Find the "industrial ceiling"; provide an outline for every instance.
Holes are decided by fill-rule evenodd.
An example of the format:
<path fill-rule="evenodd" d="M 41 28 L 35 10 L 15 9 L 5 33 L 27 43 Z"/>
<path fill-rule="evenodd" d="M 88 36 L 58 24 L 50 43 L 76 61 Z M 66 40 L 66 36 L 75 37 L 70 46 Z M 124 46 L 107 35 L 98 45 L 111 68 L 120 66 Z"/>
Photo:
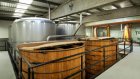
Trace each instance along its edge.
<path fill-rule="evenodd" d="M 0 19 L 13 20 L 17 18 L 26 17 L 42 17 L 43 15 L 48 13 L 49 5 L 51 10 L 52 10 L 56 8 L 64 2 L 67 0 L 0 0 Z"/>
<path fill-rule="evenodd" d="M 71 21 L 76 22 L 80 19 L 80 15 L 82 12 L 83 18 L 91 15 L 98 14 L 96 13 L 107 11 L 120 9 L 125 8 L 139 6 L 139 4 L 135 3 L 137 1 L 135 0 L 136 1 L 132 0 L 115 0 L 118 2 L 113 1 L 115 2 L 111 3 L 100 6 L 90 9 L 81 11 L 74 13 L 69 14 L 65 16 L 53 18 L 53 20 L 58 21 L 70 21 L 73 20 Z"/>
<path fill-rule="evenodd" d="M 49 10 L 50 9 L 51 11 L 57 9 L 60 5 L 64 4 L 67 0 L 0 0 L 0 19 L 7 20 L 12 20 L 23 17 L 42 17 L 47 14 L 48 14 Z M 118 0 L 118 2 L 113 3 L 102 6 L 101 6 L 91 9 L 80 12 L 79 12 L 65 16 L 53 19 L 53 20 L 58 21 L 71 21 L 75 22 L 76 21 L 80 18 L 80 14 L 82 13 L 83 17 L 89 16 L 95 13 L 109 10 L 113 10 L 123 8 L 135 6 L 139 5 L 135 3 L 131 0 L 120 0 L 120 1 Z M 134 0 L 136 1 L 138 0 Z M 49 7 L 50 5 L 50 8 Z"/>

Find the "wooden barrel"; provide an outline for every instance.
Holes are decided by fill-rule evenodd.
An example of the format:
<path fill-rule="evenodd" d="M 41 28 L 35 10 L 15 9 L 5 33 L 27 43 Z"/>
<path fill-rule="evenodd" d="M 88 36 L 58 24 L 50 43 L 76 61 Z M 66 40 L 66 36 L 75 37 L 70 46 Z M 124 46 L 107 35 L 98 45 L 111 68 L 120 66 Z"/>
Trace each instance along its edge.
<path fill-rule="evenodd" d="M 116 51 L 117 47 L 116 49 L 117 44 L 115 44 L 108 47 L 105 47 L 105 57 L 112 56 L 110 57 L 109 58 L 105 60 L 105 62 L 103 61 L 99 63 L 94 66 L 89 68 L 89 69 L 86 70 L 86 76 L 90 77 L 88 76 L 92 75 L 96 75 L 103 71 L 105 66 L 105 68 L 107 68 L 112 65 L 116 62 L 116 56 L 117 58 L 116 53 Z M 90 38 L 88 39 L 83 39 L 81 40 L 85 40 L 85 46 L 86 50 L 92 50 L 96 48 L 98 48 L 105 45 L 109 45 L 115 43 L 117 43 L 117 39 L 113 38 Z M 92 52 L 91 52 L 85 56 L 86 62 L 86 67 L 91 65 L 91 64 L 95 63 L 104 59 L 103 52 L 103 48 Z"/>
<path fill-rule="evenodd" d="M 32 65 L 37 65 L 38 63 L 42 63 L 57 59 L 72 55 L 83 52 L 85 51 L 85 47 L 83 42 L 75 41 L 71 41 L 73 42 L 59 42 L 44 44 L 34 44 L 34 43 L 27 45 L 27 43 L 24 47 L 24 45 L 19 46 L 19 50 L 22 56 L 26 58 Z M 77 56 L 69 58 L 59 61 L 41 66 L 33 69 L 34 71 L 35 76 L 33 77 L 36 79 L 64 79 L 66 77 L 79 70 L 84 66 L 84 62 L 83 60 L 84 56 L 80 55 L 77 55 Z M 25 79 L 29 78 L 27 72 L 28 68 L 27 64 L 23 61 L 22 64 L 22 72 Z M 81 79 L 82 73 L 80 73 L 76 75 L 71 78 L 77 79 Z"/>

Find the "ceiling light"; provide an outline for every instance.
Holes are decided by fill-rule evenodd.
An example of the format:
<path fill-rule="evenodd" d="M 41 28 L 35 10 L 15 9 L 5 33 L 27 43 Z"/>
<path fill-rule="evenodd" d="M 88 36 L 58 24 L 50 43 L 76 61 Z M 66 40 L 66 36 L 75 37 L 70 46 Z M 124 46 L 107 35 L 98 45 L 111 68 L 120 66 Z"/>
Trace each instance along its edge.
<path fill-rule="evenodd" d="M 91 15 L 91 13 L 86 13 L 86 15 Z"/>
<path fill-rule="evenodd" d="M 20 13 L 19 13 L 14 13 L 13 16 L 16 17 L 20 17 L 24 15 Z"/>
<path fill-rule="evenodd" d="M 21 13 L 25 13 L 26 10 L 18 9 L 17 10 L 16 8 L 15 13 L 17 12 L 18 14 L 18 12 Z"/>
<path fill-rule="evenodd" d="M 32 4 L 33 0 L 19 0 L 19 2 L 16 7 L 15 11 L 16 12 L 12 15 L 18 17 L 24 16 L 23 15 L 26 11 L 26 9 L 28 9 L 30 5 L 28 4 Z M 21 3 L 25 3 L 26 4 L 21 4 Z M 16 13 L 19 12 L 21 13 Z"/>
<path fill-rule="evenodd" d="M 116 4 L 122 8 L 134 6 L 128 1 L 122 1 L 124 2 L 116 3 Z"/>
<path fill-rule="evenodd" d="M 91 13 L 87 12 L 82 12 L 82 14 L 87 15 L 91 15 Z"/>
<path fill-rule="evenodd" d="M 96 12 L 94 13 L 99 12 L 101 12 L 97 9 L 93 9 L 89 11 L 92 12 Z"/>
<path fill-rule="evenodd" d="M 28 9 L 29 5 L 23 4 L 18 3 L 17 7 L 15 8 L 27 9 Z"/>
<path fill-rule="evenodd" d="M 66 22 L 74 23 L 78 23 L 78 21 L 68 21 Z"/>
<path fill-rule="evenodd" d="M 9 4 L 10 3 L 4 2 L 0 2 L 1 5 L 8 6 Z"/>
<path fill-rule="evenodd" d="M 56 21 L 61 21 L 59 19 L 55 19 L 57 20 L 53 20 Z"/>
<path fill-rule="evenodd" d="M 111 10 L 118 9 L 116 7 L 112 5 L 107 5 L 109 6 L 105 6 L 101 9 L 107 10 Z"/>
<path fill-rule="evenodd" d="M 32 4 L 33 0 L 19 0 L 20 3 Z"/>

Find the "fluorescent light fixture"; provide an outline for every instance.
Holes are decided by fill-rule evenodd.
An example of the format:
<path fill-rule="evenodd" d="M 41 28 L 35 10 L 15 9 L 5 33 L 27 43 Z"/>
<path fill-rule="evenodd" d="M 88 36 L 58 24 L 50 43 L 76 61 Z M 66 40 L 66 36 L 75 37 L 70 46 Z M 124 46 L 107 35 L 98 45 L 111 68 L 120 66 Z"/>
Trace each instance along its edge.
<path fill-rule="evenodd" d="M 6 2 L 0 2 L 1 5 L 5 5 L 8 6 L 10 4 Z"/>
<path fill-rule="evenodd" d="M 93 12 L 97 13 L 95 12 L 101 12 L 97 9 L 93 9 L 89 11 Z"/>
<path fill-rule="evenodd" d="M 53 20 L 56 21 L 61 21 L 59 19 L 55 19 L 57 20 Z"/>
<path fill-rule="evenodd" d="M 87 15 L 91 15 L 91 13 L 87 12 L 82 12 L 82 14 Z"/>
<path fill-rule="evenodd" d="M 125 1 L 118 4 L 118 5 L 122 8 L 134 6 L 128 1 Z"/>
<path fill-rule="evenodd" d="M 68 21 L 66 22 L 74 23 L 78 23 L 78 21 Z"/>
<path fill-rule="evenodd" d="M 20 17 L 24 14 L 18 13 L 14 13 L 13 16 L 16 17 Z"/>
<path fill-rule="evenodd" d="M 16 8 L 27 9 L 28 9 L 29 5 L 23 4 L 18 3 L 16 7 Z"/>
<path fill-rule="evenodd" d="M 34 1 L 32 0 L 19 0 L 20 3 L 22 3 L 30 4 Z"/>
<path fill-rule="evenodd" d="M 16 13 L 20 12 L 18 13 L 23 13 L 27 10 L 17 9 L 16 8 L 15 13 L 18 12 Z"/>
<path fill-rule="evenodd" d="M 116 7 L 112 5 L 107 5 L 109 6 L 105 6 L 101 9 L 107 10 L 111 10 L 118 9 Z"/>
<path fill-rule="evenodd" d="M 24 16 L 23 15 L 26 11 L 26 9 L 28 9 L 30 5 L 31 3 L 32 5 L 33 0 L 19 0 L 19 2 L 16 7 L 15 11 L 16 12 L 12 15 L 18 17 Z M 24 3 L 26 4 L 21 4 Z M 21 13 L 18 13 L 19 12 Z"/>
<path fill-rule="evenodd" d="M 86 15 L 91 15 L 91 13 L 86 13 Z"/>

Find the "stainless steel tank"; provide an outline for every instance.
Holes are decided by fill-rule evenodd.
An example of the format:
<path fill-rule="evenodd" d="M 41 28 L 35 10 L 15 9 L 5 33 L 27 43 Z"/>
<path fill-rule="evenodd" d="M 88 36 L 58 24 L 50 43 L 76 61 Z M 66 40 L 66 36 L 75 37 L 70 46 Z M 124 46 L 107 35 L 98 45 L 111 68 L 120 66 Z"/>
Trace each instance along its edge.
<path fill-rule="evenodd" d="M 47 36 L 51 35 L 55 35 L 57 33 L 55 33 L 56 31 L 55 24 L 50 20 L 43 18 L 29 17 L 31 18 L 24 18 L 16 20 L 15 20 L 9 30 L 10 34 L 10 37 L 9 35 L 10 42 L 17 44 L 27 42 L 32 42 L 41 41 L 45 41 L 47 37 Z"/>
<path fill-rule="evenodd" d="M 58 23 L 57 28 L 56 34 L 59 35 L 73 35 L 79 26 L 78 24 L 59 24 Z M 80 35 L 85 35 L 85 27 L 81 27 L 78 31 L 77 34 Z"/>
<path fill-rule="evenodd" d="M 56 30 L 57 28 L 56 33 L 56 35 L 68 35 L 67 38 L 66 36 L 57 38 L 58 41 L 59 39 L 62 40 L 72 39 L 72 37 L 70 36 L 69 35 L 73 35 L 74 35 L 74 34 L 79 27 L 79 25 L 77 24 L 58 24 Z M 76 34 L 77 35 L 85 35 L 85 27 L 84 26 L 80 28 Z"/>

